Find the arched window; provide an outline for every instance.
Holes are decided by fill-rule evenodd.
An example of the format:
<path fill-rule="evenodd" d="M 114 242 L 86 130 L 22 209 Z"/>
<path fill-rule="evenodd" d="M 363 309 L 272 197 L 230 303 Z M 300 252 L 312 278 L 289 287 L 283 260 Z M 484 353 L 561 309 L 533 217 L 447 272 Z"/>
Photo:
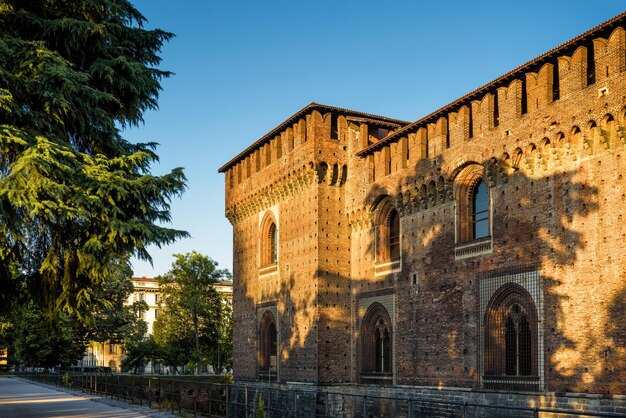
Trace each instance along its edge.
<path fill-rule="evenodd" d="M 482 165 L 474 163 L 463 168 L 455 178 L 455 193 L 457 225 L 456 238 L 457 244 L 467 243 L 474 240 L 478 240 L 489 237 L 491 234 L 489 189 L 484 177 L 484 169 Z"/>
<path fill-rule="evenodd" d="M 393 332 L 389 315 L 384 306 L 379 303 L 373 303 L 368 309 L 363 319 L 361 330 L 361 371 L 362 381 L 374 383 L 391 383 L 392 369 L 392 338 Z"/>
<path fill-rule="evenodd" d="M 400 230 L 399 215 L 397 209 L 392 209 L 389 214 L 388 218 L 389 240 L 389 256 L 390 260 L 396 260 L 400 258 Z"/>
<path fill-rule="evenodd" d="M 509 389 L 532 389 L 538 381 L 537 348 L 537 315 L 534 303 L 529 293 L 522 287 L 516 284 L 508 283 L 496 292 L 489 303 L 485 315 L 484 355 L 485 377 L 486 382 L 490 382 L 486 387 Z"/>
<path fill-rule="evenodd" d="M 268 234 L 268 245 L 269 243 L 268 250 L 269 254 L 268 255 L 268 263 L 272 264 L 277 262 L 277 232 L 275 223 L 271 223 L 269 227 Z"/>
<path fill-rule="evenodd" d="M 489 198 L 486 184 L 481 178 L 473 188 L 472 193 L 472 222 L 473 226 L 472 233 L 472 239 L 480 239 L 489 236 Z"/>
<path fill-rule="evenodd" d="M 269 211 L 262 220 L 260 234 L 260 263 L 261 267 L 265 267 L 277 263 L 278 259 L 278 232 L 275 220 L 272 214 Z"/>
<path fill-rule="evenodd" d="M 400 242 L 400 220 L 398 211 L 391 203 L 390 199 L 387 197 L 378 204 L 375 209 L 377 211 L 376 220 L 376 263 L 385 263 L 400 260 L 401 255 Z"/>
<path fill-rule="evenodd" d="M 259 374 L 261 378 L 269 378 L 276 373 L 278 338 L 276 323 L 274 316 L 270 311 L 266 311 L 262 317 L 259 326 Z"/>

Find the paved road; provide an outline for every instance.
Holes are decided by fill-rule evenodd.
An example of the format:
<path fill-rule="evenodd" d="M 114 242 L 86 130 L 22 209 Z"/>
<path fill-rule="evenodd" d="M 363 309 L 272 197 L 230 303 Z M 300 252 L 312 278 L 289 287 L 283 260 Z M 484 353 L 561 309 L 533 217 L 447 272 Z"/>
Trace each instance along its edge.
<path fill-rule="evenodd" d="M 93 399 L 98 402 L 91 401 L 93 398 L 86 395 L 77 395 L 30 383 L 20 379 L 9 377 L 0 377 L 0 418 L 38 418 L 42 417 L 55 418 L 67 417 L 112 418 L 164 417 L 173 415 L 152 410 L 146 408 L 106 399 Z"/>

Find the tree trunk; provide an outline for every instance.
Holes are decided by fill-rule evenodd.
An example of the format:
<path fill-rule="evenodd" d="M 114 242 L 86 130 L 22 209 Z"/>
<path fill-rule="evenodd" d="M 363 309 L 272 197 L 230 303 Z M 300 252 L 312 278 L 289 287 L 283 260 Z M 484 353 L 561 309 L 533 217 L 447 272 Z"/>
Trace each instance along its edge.
<path fill-rule="evenodd" d="M 198 322 L 198 318 L 197 314 L 194 314 L 193 317 L 194 328 L 195 338 L 195 350 L 196 356 L 195 354 L 196 360 L 195 371 L 195 375 L 199 375 L 200 373 L 200 358 L 199 337 L 199 333 L 198 329 L 199 327 Z"/>

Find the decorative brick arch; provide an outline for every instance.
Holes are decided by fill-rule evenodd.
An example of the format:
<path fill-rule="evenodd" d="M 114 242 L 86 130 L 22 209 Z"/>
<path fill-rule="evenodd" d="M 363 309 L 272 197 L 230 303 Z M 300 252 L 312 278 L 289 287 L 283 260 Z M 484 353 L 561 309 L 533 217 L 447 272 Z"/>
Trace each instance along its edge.
<path fill-rule="evenodd" d="M 491 151 L 486 147 L 482 145 L 470 143 L 469 142 L 456 150 L 453 150 L 442 164 L 442 171 L 447 177 L 448 181 L 453 181 L 460 171 L 468 164 L 483 161 L 487 161 L 491 155 Z"/>
<path fill-rule="evenodd" d="M 368 307 L 361 324 L 360 344 L 361 362 L 361 373 L 363 378 L 373 382 L 376 381 L 379 383 L 390 380 L 392 376 L 393 358 L 393 351 L 392 347 L 393 335 L 392 321 L 385 307 L 381 303 L 375 302 Z"/>

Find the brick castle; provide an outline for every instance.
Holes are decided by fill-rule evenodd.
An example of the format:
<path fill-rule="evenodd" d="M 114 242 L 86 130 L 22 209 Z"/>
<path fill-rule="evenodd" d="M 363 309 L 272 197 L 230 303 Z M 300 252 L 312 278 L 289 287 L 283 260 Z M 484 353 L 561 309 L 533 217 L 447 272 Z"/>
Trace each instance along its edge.
<path fill-rule="evenodd" d="M 362 383 L 477 388 L 522 391 L 566 391 L 626 394 L 626 130 L 626 12 L 519 67 L 417 121 L 410 122 L 314 103 L 300 110 L 218 169 L 225 174 L 226 214 L 234 228 L 234 371 L 237 379 L 326 384 Z"/>

